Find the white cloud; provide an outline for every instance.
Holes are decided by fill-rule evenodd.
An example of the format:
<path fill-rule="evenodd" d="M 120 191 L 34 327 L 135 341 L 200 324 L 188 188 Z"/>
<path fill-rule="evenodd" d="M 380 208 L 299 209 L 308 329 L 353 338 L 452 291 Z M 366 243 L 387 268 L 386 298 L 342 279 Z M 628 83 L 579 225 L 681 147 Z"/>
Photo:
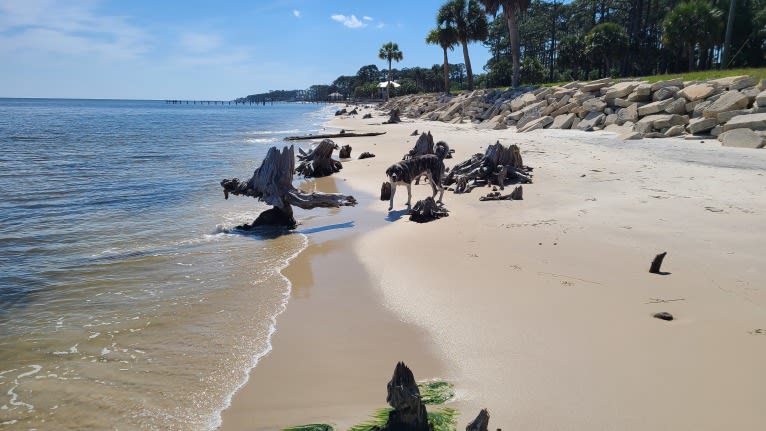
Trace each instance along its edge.
<path fill-rule="evenodd" d="M 9 32 L 11 36 L 1 37 L 2 52 L 11 52 L 20 50 L 71 55 L 96 55 L 108 58 L 123 58 L 143 55 L 149 50 L 149 37 L 143 30 L 130 24 L 126 17 L 112 16 L 99 16 L 92 10 L 96 4 L 92 1 L 77 1 L 59 2 L 51 0 L 28 0 L 24 1 L 0 0 L 0 33 Z"/>
<path fill-rule="evenodd" d="M 300 18 L 301 16 L 301 12 L 298 10 L 293 10 L 293 15 L 296 17 Z"/>
<path fill-rule="evenodd" d="M 363 20 L 370 21 L 374 20 L 373 19 L 372 17 L 367 16 L 363 16 Z"/>
<path fill-rule="evenodd" d="M 381 29 L 385 27 L 385 24 L 381 22 L 382 23 L 377 24 L 376 27 L 377 29 Z"/>
<path fill-rule="evenodd" d="M 219 35 L 198 33 L 183 33 L 180 40 L 181 45 L 186 51 L 194 53 L 207 53 L 215 50 L 222 45 L 222 41 Z"/>
<path fill-rule="evenodd" d="M 361 28 L 366 27 L 367 24 L 365 24 L 356 17 L 355 15 L 347 16 L 341 14 L 331 15 L 331 19 L 341 23 L 345 26 L 351 28 Z"/>

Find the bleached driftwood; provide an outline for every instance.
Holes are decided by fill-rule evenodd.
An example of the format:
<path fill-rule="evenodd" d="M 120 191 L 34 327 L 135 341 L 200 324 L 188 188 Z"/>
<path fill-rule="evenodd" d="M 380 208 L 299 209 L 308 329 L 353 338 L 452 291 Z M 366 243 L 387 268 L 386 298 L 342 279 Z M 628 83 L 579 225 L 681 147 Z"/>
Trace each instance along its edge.
<path fill-rule="evenodd" d="M 251 178 L 244 183 L 237 178 L 222 180 L 220 184 L 223 188 L 225 198 L 228 199 L 229 194 L 236 195 L 251 196 L 274 207 L 261 214 L 252 225 L 245 225 L 241 227 L 246 229 L 261 225 L 279 225 L 293 228 L 297 225 L 293 215 L 292 205 L 305 209 L 310 209 L 320 207 L 329 207 L 352 206 L 356 204 L 354 197 L 335 193 L 306 193 L 295 188 L 292 184 L 295 167 L 294 150 L 292 146 L 283 148 L 281 152 L 274 146 L 268 152 L 260 167 L 255 170 Z"/>

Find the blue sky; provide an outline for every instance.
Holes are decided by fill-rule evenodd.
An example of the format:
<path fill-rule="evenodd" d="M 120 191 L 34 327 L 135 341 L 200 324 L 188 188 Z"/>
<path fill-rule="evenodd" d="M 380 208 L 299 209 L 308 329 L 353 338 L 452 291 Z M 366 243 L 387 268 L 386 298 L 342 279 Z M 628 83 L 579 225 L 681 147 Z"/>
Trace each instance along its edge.
<path fill-rule="evenodd" d="M 365 0 L 209 0 L 0 0 L 0 97 L 22 97 L 227 100 L 250 94 L 280 89 L 302 89 L 314 84 L 328 84 L 341 75 L 354 75 L 361 66 L 373 64 L 384 70 L 388 65 L 376 56 L 383 42 L 397 42 L 405 58 L 393 67 L 428 67 L 442 62 L 441 48 L 423 42 L 428 30 L 435 26 L 435 14 L 444 0 L 379 1 Z M 469 48 L 474 72 L 480 73 L 490 54 L 481 44 L 470 44 Z M 463 62 L 460 48 L 450 52 L 450 62 Z"/>

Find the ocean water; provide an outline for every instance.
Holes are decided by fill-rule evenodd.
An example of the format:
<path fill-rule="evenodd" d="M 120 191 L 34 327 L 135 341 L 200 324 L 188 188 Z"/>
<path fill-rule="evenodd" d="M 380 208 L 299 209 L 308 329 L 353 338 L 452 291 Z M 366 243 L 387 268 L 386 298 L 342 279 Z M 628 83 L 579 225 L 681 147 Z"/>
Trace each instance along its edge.
<path fill-rule="evenodd" d="M 32 429 L 209 430 L 220 424 L 220 414 L 259 358 L 268 352 L 277 315 L 285 308 L 291 285 L 279 271 L 308 244 L 305 235 L 293 234 L 271 238 L 229 233 L 229 228 L 253 220 L 266 206 L 252 198 L 234 197 L 225 201 L 219 183 L 222 178 L 248 178 L 272 145 L 282 146 L 284 136 L 318 132 L 331 116 L 334 107 L 308 104 L 244 105 L 169 105 L 159 101 L 0 99 L 0 430 Z"/>

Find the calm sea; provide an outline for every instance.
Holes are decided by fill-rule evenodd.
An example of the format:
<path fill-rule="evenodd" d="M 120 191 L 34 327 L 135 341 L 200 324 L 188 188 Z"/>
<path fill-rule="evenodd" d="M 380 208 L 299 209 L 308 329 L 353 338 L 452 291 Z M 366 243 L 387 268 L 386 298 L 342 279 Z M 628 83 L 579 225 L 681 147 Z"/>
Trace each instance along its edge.
<path fill-rule="evenodd" d="M 318 132 L 331 116 L 333 107 L 301 104 L 251 105 L 168 105 L 160 101 L 0 99 L 0 429 L 112 429 L 203 430 L 215 428 L 233 393 L 245 382 L 248 372 L 269 349 L 276 316 L 284 309 L 291 287 L 279 271 L 308 244 L 302 233 L 271 238 L 226 233 L 232 226 L 251 221 L 266 207 L 254 199 L 237 197 L 225 201 L 219 183 L 222 178 L 249 177 L 271 145 L 284 145 L 284 136 Z"/>

